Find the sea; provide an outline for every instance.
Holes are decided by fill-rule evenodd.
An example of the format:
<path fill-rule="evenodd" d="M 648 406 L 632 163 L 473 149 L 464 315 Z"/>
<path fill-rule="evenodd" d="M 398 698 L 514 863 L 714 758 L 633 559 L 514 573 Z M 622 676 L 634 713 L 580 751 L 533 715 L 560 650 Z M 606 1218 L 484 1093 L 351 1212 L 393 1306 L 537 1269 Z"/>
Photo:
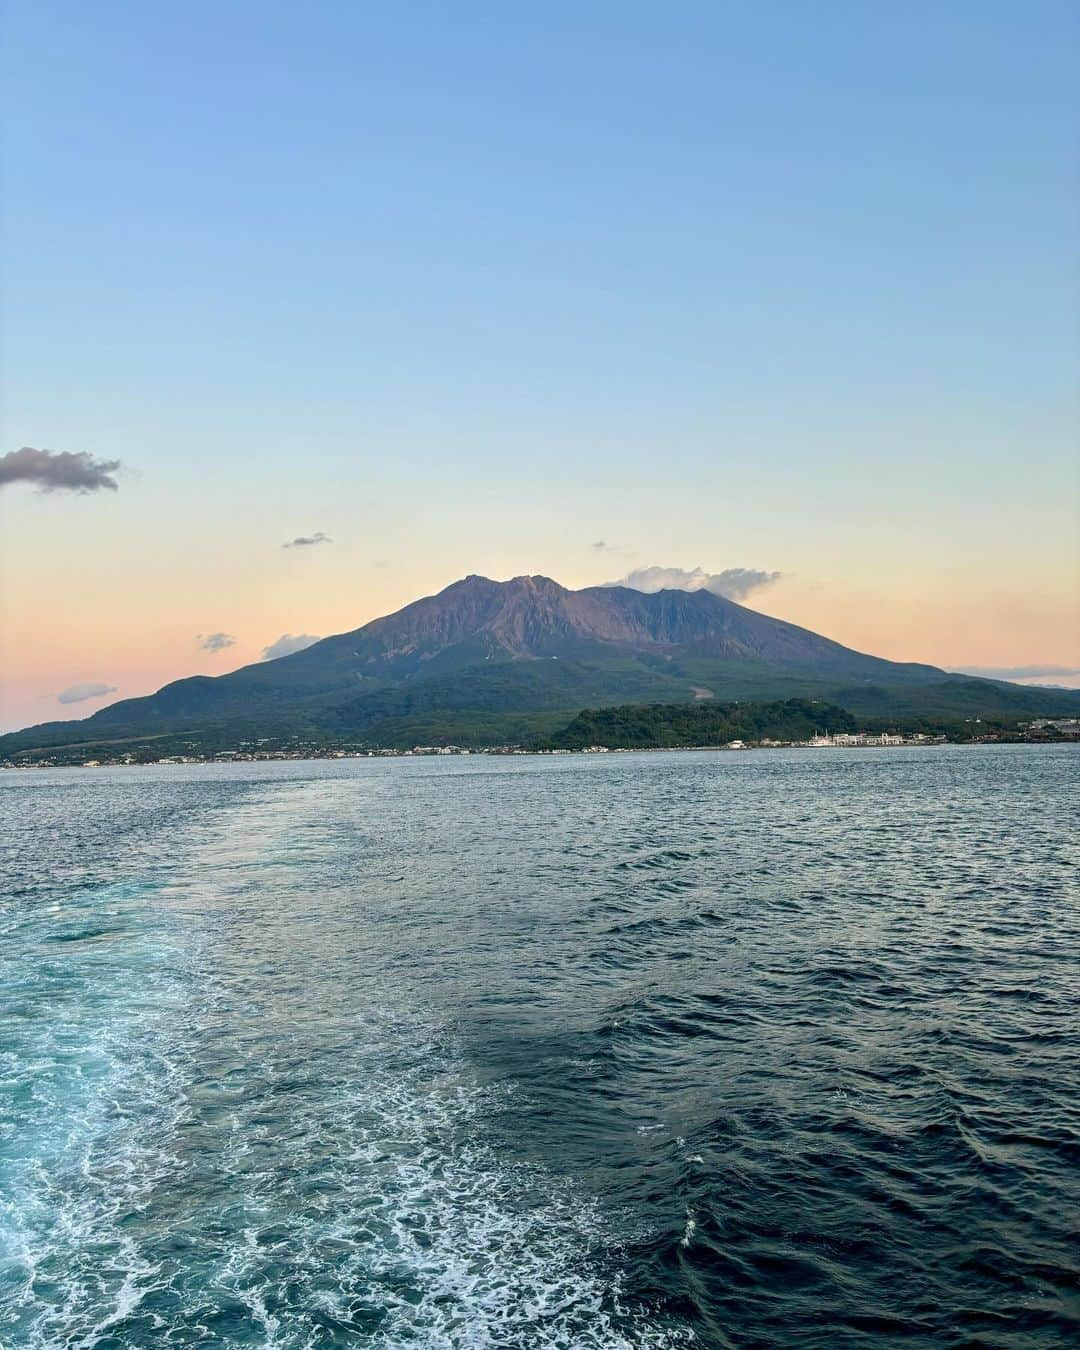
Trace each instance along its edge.
<path fill-rule="evenodd" d="M 1080 915 L 1077 904 L 1077 749 L 1066 746 L 952 747 L 391 759 L 26 771 L 0 773 L 0 1343 L 2 1347 L 582 1347 L 1057 1347 L 1080 1341 L 1077 1228 L 1080 1215 Z"/>

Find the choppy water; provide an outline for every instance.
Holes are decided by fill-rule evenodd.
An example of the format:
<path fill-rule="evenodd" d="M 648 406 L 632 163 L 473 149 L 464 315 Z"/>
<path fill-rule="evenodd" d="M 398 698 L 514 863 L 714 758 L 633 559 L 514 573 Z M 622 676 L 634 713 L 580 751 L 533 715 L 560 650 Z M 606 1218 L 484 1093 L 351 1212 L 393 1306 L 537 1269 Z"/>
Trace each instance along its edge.
<path fill-rule="evenodd" d="M 1076 753 L 1068 748 L 1007 748 L 441 760 L 25 773 L 0 775 L 6 882 L 0 920 L 0 1343 L 7 1347 L 282 1346 L 580 1347 L 941 1345 L 1039 1347 L 1072 1344 L 1080 1326 L 1075 1246 L 1080 1148 L 1077 1072 L 1080 943 L 1075 866 Z"/>

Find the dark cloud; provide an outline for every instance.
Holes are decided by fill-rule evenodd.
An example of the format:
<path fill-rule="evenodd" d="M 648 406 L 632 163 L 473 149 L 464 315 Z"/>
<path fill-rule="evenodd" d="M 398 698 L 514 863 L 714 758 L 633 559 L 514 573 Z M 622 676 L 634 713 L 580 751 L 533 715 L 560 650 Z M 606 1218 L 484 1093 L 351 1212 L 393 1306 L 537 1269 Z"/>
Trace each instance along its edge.
<path fill-rule="evenodd" d="M 633 570 L 620 580 L 606 584 L 610 586 L 623 586 L 648 593 L 669 589 L 692 591 L 703 590 L 738 602 L 757 589 L 773 584 L 781 578 L 782 573 L 742 568 L 731 568 L 715 574 L 706 573 L 699 567 L 691 570 L 675 567 L 652 566 Z"/>
<path fill-rule="evenodd" d="M 236 643 L 235 637 L 223 632 L 218 632 L 206 635 L 196 635 L 200 640 L 200 649 L 212 653 L 217 653 L 230 647 Z"/>
<path fill-rule="evenodd" d="M 591 547 L 596 551 L 603 551 L 607 550 L 611 547 L 605 540 L 599 540 L 592 543 Z"/>
<path fill-rule="evenodd" d="M 103 683 L 91 682 L 73 685 L 61 692 L 57 697 L 58 701 L 62 704 L 72 704 L 86 700 L 99 698 L 117 691 L 116 687 Z"/>
<path fill-rule="evenodd" d="M 319 636 L 306 634 L 284 634 L 275 641 L 263 649 L 263 660 L 272 660 L 301 651 L 321 640 Z"/>
<path fill-rule="evenodd" d="M 319 531 L 309 536 L 298 536 L 282 545 L 283 548 L 290 548 L 310 546 L 325 543 L 333 542 L 330 536 L 321 531 Z"/>
<path fill-rule="evenodd" d="M 57 452 L 27 447 L 0 456 L 0 485 L 18 482 L 29 482 L 37 484 L 43 492 L 67 491 L 83 494 L 104 490 L 117 491 L 118 485 L 113 475 L 121 466 L 118 460 L 97 460 L 87 453 Z"/>

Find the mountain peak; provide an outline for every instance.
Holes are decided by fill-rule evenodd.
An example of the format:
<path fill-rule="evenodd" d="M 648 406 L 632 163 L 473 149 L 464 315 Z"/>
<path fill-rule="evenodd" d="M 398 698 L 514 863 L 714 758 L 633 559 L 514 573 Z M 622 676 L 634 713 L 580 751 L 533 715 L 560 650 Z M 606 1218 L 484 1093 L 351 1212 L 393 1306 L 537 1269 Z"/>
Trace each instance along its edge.
<path fill-rule="evenodd" d="M 741 698 L 797 693 L 858 702 L 872 710 L 897 705 L 902 691 L 940 681 L 942 706 L 987 709 L 986 681 L 961 681 L 929 666 L 902 665 L 859 653 L 810 631 L 754 611 L 704 590 L 643 592 L 618 585 L 569 590 L 543 574 L 523 574 L 502 582 L 472 573 L 440 591 L 353 631 L 326 638 L 294 654 L 248 666 L 217 678 L 199 677 L 174 682 L 151 696 L 112 704 L 81 723 L 64 723 L 35 731 L 59 745 L 95 734 L 155 735 L 163 731 L 215 726 L 233 720 L 258 727 L 285 723 L 342 731 L 413 718 L 426 736 L 434 719 L 474 719 L 488 728 L 513 728 L 516 717 L 630 700 L 688 701 L 720 689 Z M 1072 703 L 1042 691 L 994 689 L 994 697 L 1010 707 L 1053 712 Z M 19 735 L 22 744 L 43 744 L 28 732 Z"/>
<path fill-rule="evenodd" d="M 513 578 L 508 582 L 503 584 L 528 592 L 550 595 L 568 595 L 573 593 L 559 583 L 542 574 L 524 574 Z"/>

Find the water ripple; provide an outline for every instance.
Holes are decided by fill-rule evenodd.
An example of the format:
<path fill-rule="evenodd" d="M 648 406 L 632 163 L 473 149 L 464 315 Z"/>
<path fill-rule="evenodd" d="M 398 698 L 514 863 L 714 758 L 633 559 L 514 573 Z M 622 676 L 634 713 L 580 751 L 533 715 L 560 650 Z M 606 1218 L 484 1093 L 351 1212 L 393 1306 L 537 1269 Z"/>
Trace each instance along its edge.
<path fill-rule="evenodd" d="M 183 1345 L 525 1347 L 989 1345 L 1021 1350 L 1074 1344 L 1080 1327 L 1074 1232 L 1079 1205 L 1078 998 L 1074 751 L 1020 747 L 936 752 L 616 756 L 569 760 L 376 762 L 3 775 L 5 890 L 0 910 L 0 1342 L 14 1347 Z"/>

